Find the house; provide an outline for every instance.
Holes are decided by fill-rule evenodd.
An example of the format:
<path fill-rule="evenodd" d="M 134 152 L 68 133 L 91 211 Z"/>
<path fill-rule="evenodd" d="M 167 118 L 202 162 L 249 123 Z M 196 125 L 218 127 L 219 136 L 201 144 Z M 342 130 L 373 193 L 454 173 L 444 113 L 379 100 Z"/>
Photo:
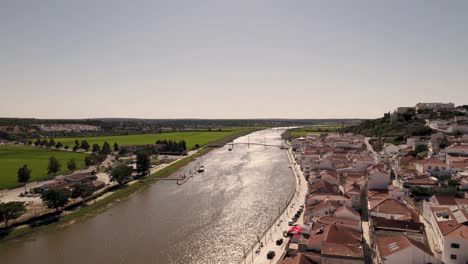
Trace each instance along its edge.
<path fill-rule="evenodd" d="M 364 263 L 364 253 L 362 243 L 362 233 L 344 227 L 340 227 L 336 225 L 328 225 L 324 226 L 318 226 L 314 229 L 306 243 L 305 248 L 308 251 L 321 252 L 321 263 Z"/>
<path fill-rule="evenodd" d="M 291 258 L 286 258 L 277 263 L 280 264 L 312 264 L 319 263 L 320 261 L 320 256 L 311 256 L 313 254 L 309 254 L 305 252 L 300 252 L 296 254 Z"/>
<path fill-rule="evenodd" d="M 390 184 L 390 171 L 384 163 L 378 163 L 380 164 L 373 165 L 368 168 L 368 174 L 369 176 L 367 184 L 369 190 L 380 189 L 387 189 L 389 184 Z"/>
<path fill-rule="evenodd" d="M 379 217 L 387 219 L 406 220 L 413 220 L 419 223 L 419 218 L 417 212 L 409 208 L 403 203 L 390 198 L 386 198 L 377 203 L 373 205 L 369 206 L 369 212 L 371 216 L 375 217 Z"/>
<path fill-rule="evenodd" d="M 400 236 L 384 237 L 377 237 L 375 242 L 376 248 L 375 252 L 376 254 L 377 263 L 391 264 L 414 263 L 412 264 L 442 263 L 439 259 L 435 258 L 432 252 L 427 246 L 404 235 Z"/>
<path fill-rule="evenodd" d="M 339 183 L 338 179 L 337 172 L 333 170 L 324 170 L 319 173 L 320 178 L 325 181 L 332 185 L 338 185 Z"/>
<path fill-rule="evenodd" d="M 345 206 L 341 206 L 337 208 L 334 213 L 334 216 L 341 219 L 345 219 L 357 221 L 360 221 L 361 217 L 361 215 L 355 210 L 349 207 Z"/>
<path fill-rule="evenodd" d="M 71 185 L 77 184 L 84 183 L 91 181 L 92 181 L 91 174 L 85 173 L 77 173 L 79 174 L 75 174 L 63 177 L 63 180 Z"/>
<path fill-rule="evenodd" d="M 362 156 L 356 157 L 353 161 L 353 166 L 355 171 L 360 172 L 366 172 L 368 167 L 374 164 L 375 164 L 375 160 L 372 156 L 368 155 L 364 155 L 366 156 Z"/>
<path fill-rule="evenodd" d="M 341 206 L 341 204 L 337 202 L 328 200 L 325 200 L 311 206 L 307 206 L 304 215 L 305 222 L 306 224 L 311 222 L 313 217 L 319 217 L 331 215 Z"/>
<path fill-rule="evenodd" d="M 466 208 L 458 208 L 454 210 L 448 207 L 431 207 L 431 224 L 433 231 L 437 249 L 440 253 L 442 261 L 447 264 L 464 263 L 468 260 L 468 236 L 467 215 Z"/>
<path fill-rule="evenodd" d="M 403 201 L 404 196 L 405 192 L 401 189 L 398 187 L 394 185 L 389 185 L 388 188 L 388 193 L 392 199 L 399 201 Z"/>
<path fill-rule="evenodd" d="M 425 172 L 432 173 L 449 173 L 450 171 L 450 166 L 441 160 L 436 158 L 428 158 L 428 159 L 417 161 L 415 163 L 416 170 L 421 173 L 427 173 Z"/>
<path fill-rule="evenodd" d="M 388 155 L 392 156 L 398 153 L 400 149 L 399 147 L 393 144 L 389 143 L 385 143 L 383 147 L 383 152 Z"/>
<path fill-rule="evenodd" d="M 362 205 L 361 196 L 362 198 L 361 183 L 361 178 L 356 179 L 352 177 L 348 177 L 350 178 L 346 178 L 345 182 L 341 185 L 340 186 L 340 190 L 347 196 L 351 199 L 351 207 L 356 209 L 360 209 Z"/>
<path fill-rule="evenodd" d="M 431 207 L 447 207 L 453 210 L 457 209 L 458 205 L 456 200 L 453 196 L 449 195 L 445 195 L 435 194 L 428 199 L 423 201 L 423 216 L 429 223 L 431 220 L 432 215 L 432 211 Z"/>
<path fill-rule="evenodd" d="M 330 184 L 329 182 L 321 179 L 321 180 L 312 184 L 311 184 L 309 189 L 311 193 L 324 193 L 339 194 L 339 189 L 337 185 Z"/>
<path fill-rule="evenodd" d="M 407 138 L 407 142 L 406 143 L 407 147 L 411 147 L 412 150 L 415 150 L 417 146 L 423 145 L 427 145 L 427 142 L 420 137 L 418 136 L 413 136 L 415 137 L 411 137 Z"/>
<path fill-rule="evenodd" d="M 455 154 L 459 155 L 468 156 L 468 145 L 463 145 L 459 144 L 457 145 L 453 145 L 446 148 L 445 151 L 448 154 Z"/>
<path fill-rule="evenodd" d="M 306 206 L 312 206 L 317 204 L 320 202 L 327 200 L 333 201 L 338 203 L 341 205 L 345 205 L 349 207 L 351 207 L 351 202 L 350 198 L 344 195 L 336 194 L 309 194 L 306 199 Z"/>

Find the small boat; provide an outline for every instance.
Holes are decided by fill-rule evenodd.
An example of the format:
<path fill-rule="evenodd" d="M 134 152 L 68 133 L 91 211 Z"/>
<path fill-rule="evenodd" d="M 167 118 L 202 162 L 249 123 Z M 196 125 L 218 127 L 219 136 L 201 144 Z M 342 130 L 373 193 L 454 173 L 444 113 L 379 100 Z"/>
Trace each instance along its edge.
<path fill-rule="evenodd" d="M 232 148 L 229 148 L 228 151 L 232 151 Z"/>
<path fill-rule="evenodd" d="M 198 168 L 199 169 L 196 171 L 200 173 L 205 171 L 205 169 L 203 165 L 202 165 Z"/>

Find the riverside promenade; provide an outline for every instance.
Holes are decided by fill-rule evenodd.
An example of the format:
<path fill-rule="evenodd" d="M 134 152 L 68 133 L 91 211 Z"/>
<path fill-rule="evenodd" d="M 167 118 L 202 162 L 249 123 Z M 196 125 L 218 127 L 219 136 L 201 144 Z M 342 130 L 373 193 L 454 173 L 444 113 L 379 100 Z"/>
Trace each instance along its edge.
<path fill-rule="evenodd" d="M 285 252 L 286 246 L 288 243 L 289 238 L 284 238 L 283 231 L 289 230 L 288 222 L 299 209 L 300 205 L 303 204 L 308 190 L 307 182 L 303 176 L 299 166 L 295 161 L 294 155 L 290 147 L 287 152 L 288 157 L 295 179 L 296 189 L 294 194 L 288 205 L 266 232 L 260 237 L 260 241 L 263 243 L 263 247 L 260 248 L 258 242 L 254 245 L 253 250 L 246 252 L 246 255 L 240 263 L 251 264 L 267 264 L 278 263 Z M 267 259 L 267 254 L 270 250 L 275 252 L 275 256 L 272 260 Z M 283 238 L 283 244 L 279 246 L 276 245 L 276 239 Z M 296 223 L 303 226 L 303 213 Z M 261 252 L 257 253 L 256 252 L 259 248 Z"/>

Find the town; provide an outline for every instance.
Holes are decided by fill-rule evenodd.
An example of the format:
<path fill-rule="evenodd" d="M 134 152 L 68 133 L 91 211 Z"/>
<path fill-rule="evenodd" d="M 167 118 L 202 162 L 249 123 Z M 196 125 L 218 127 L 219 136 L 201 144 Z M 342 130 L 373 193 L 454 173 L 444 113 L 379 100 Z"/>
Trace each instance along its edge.
<path fill-rule="evenodd" d="M 350 133 L 332 133 L 312 134 L 291 140 L 291 144 L 301 175 L 308 183 L 308 192 L 303 198 L 304 212 L 300 220 L 294 217 L 289 223 L 291 228 L 287 231 L 288 241 L 280 264 L 346 263 L 468 263 L 468 173 L 468 129 L 467 107 L 456 107 L 450 103 L 420 103 L 413 107 L 401 107 L 383 117 L 390 123 L 402 118 L 408 120 L 425 120 L 426 126 L 432 128 L 415 137 L 420 132 L 397 138 L 371 137 Z"/>

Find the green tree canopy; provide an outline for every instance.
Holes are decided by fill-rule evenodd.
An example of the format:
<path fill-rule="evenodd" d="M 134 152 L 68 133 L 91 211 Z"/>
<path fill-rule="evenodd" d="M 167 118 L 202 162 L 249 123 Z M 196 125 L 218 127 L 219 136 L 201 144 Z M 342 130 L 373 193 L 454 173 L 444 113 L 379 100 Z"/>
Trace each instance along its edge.
<path fill-rule="evenodd" d="M 66 205 L 68 202 L 70 197 L 70 193 L 68 190 L 64 189 L 50 189 L 48 190 L 42 194 L 41 198 L 43 202 L 48 208 L 57 210 L 62 207 Z"/>
<path fill-rule="evenodd" d="M 49 163 L 47 171 L 49 175 L 50 174 L 55 175 L 60 169 L 61 166 L 58 160 L 53 156 L 49 158 Z"/>
<path fill-rule="evenodd" d="M 19 169 L 17 173 L 18 178 L 18 182 L 24 184 L 25 191 L 26 193 L 26 185 L 29 180 L 31 176 L 31 171 L 26 164 L 19 168 Z"/>
<path fill-rule="evenodd" d="M 71 196 L 72 198 L 76 198 L 81 197 L 83 200 L 92 195 L 94 191 L 92 187 L 86 184 L 75 184 L 77 185 L 73 185 L 72 190 Z"/>
<path fill-rule="evenodd" d="M 128 181 L 131 175 L 133 170 L 132 167 L 130 167 L 118 161 L 112 169 L 110 174 L 111 178 L 112 179 L 109 180 L 118 182 L 121 185 Z"/>
<path fill-rule="evenodd" d="M 74 158 L 71 158 L 69 162 L 67 163 L 67 167 L 70 171 L 74 172 L 76 169 L 77 168 L 76 161 Z"/>
<path fill-rule="evenodd" d="M 150 170 L 151 162 L 149 154 L 146 152 L 139 152 L 137 155 L 137 159 L 136 164 L 137 168 L 137 172 L 144 176 L 148 174 Z"/>
<path fill-rule="evenodd" d="M 99 145 L 95 143 L 96 144 L 93 144 L 92 148 L 92 152 L 95 153 L 99 153 L 101 150 Z"/>
<path fill-rule="evenodd" d="M 8 222 L 11 220 L 17 219 L 18 218 L 26 212 L 26 209 L 24 205 L 24 202 L 20 202 L 14 201 L 15 202 L 1 203 L 0 204 L 0 221 L 5 223 L 5 226 L 8 227 Z"/>
<path fill-rule="evenodd" d="M 109 155 L 112 151 L 109 143 L 108 142 L 104 142 L 102 148 L 102 154 Z"/>
<path fill-rule="evenodd" d="M 52 138 L 50 138 L 49 143 L 50 148 L 51 147 L 55 147 L 56 143 L 54 139 Z"/>
<path fill-rule="evenodd" d="M 81 144 L 80 148 L 86 150 L 84 151 L 88 151 L 90 148 L 90 147 L 89 143 L 85 140 L 84 139 L 81 143 Z"/>

